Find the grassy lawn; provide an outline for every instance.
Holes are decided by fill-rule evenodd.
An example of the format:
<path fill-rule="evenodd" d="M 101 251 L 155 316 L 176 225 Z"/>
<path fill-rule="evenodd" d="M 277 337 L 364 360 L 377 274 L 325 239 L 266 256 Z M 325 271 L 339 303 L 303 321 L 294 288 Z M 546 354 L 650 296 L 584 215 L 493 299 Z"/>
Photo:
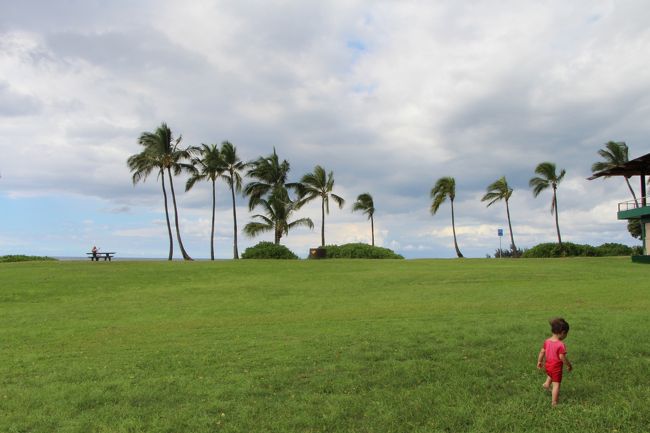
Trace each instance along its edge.
<path fill-rule="evenodd" d="M 646 432 L 650 423 L 650 266 L 631 263 L 628 257 L 580 259 L 367 261 L 355 260 L 279 262 L 275 261 L 171 262 L 37 262 L 0 264 L 0 432 L 590 432 Z M 549 333 L 548 318 L 563 315 L 572 326 L 566 343 L 575 371 L 565 374 L 559 408 L 551 409 L 549 396 L 540 388 L 545 376 L 535 369 L 537 352 Z"/>

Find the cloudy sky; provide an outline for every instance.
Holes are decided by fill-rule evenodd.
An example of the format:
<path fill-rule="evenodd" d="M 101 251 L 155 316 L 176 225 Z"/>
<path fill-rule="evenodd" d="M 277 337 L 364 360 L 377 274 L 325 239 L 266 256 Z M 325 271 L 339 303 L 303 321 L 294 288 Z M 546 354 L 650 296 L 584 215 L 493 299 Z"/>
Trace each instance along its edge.
<path fill-rule="evenodd" d="M 326 220 L 326 243 L 370 242 L 370 223 L 360 214 L 351 212 L 351 204 L 359 193 L 370 192 L 376 201 L 376 242 L 411 257 L 454 257 L 449 203 L 431 216 L 429 191 L 439 177 L 454 176 L 457 187 L 455 206 L 459 248 L 468 257 L 483 257 L 498 248 L 497 228 L 508 228 L 503 203 L 487 208 L 480 200 L 487 185 L 504 174 L 515 191 L 510 202 L 515 241 L 521 248 L 556 240 L 548 190 L 534 199 L 528 184 L 538 162 L 551 161 L 568 172 L 558 191 L 562 240 L 597 245 L 606 242 L 636 243 L 616 217 L 616 203 L 632 198 L 622 179 L 586 181 L 598 150 L 609 140 L 628 142 L 631 158 L 650 152 L 650 8 L 645 0 L 509 1 L 175 1 L 1 0 L 0 13 L 0 255 L 13 253 L 81 256 L 94 244 L 128 257 L 166 257 L 167 243 L 161 188 L 155 176 L 134 187 L 125 159 L 140 150 L 136 138 L 165 120 L 186 146 L 231 140 L 244 160 L 254 159 L 273 150 L 290 162 L 293 181 L 319 164 L 335 173 L 335 192 L 348 200 L 344 209 L 333 208 Z M 190 256 L 209 257 L 210 191 L 208 182 L 183 193 L 184 178 L 176 178 L 182 237 Z M 218 185 L 216 255 L 230 258 L 232 249 L 231 212 L 227 186 Z M 319 230 L 297 229 L 282 242 L 301 256 L 320 241 Z M 320 225 L 320 206 L 314 202 L 299 213 Z M 243 198 L 239 198 L 240 227 L 251 219 Z M 269 234 L 253 240 L 241 234 L 240 249 L 273 237 Z"/>

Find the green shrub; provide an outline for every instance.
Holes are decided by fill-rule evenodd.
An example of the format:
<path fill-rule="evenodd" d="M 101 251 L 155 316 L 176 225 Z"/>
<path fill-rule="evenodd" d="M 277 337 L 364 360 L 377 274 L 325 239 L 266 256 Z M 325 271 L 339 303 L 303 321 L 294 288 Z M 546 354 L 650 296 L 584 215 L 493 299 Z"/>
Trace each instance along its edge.
<path fill-rule="evenodd" d="M 242 259 L 298 259 L 298 257 L 290 250 L 285 246 L 281 245 L 277 245 L 271 242 L 263 241 L 254 246 L 247 248 L 242 255 Z"/>
<path fill-rule="evenodd" d="M 11 262 L 35 261 L 56 261 L 57 259 L 51 257 L 43 256 L 38 256 L 16 255 L 6 255 L 4 256 L 0 256 L 0 263 Z"/>
<path fill-rule="evenodd" d="M 524 251 L 523 258 L 543 258 L 566 257 L 579 257 L 624 256 L 629 256 L 633 254 L 635 250 L 625 245 L 616 243 L 606 243 L 597 247 L 585 244 L 577 244 L 569 242 L 564 242 L 561 249 L 557 243 L 542 243 Z"/>
<path fill-rule="evenodd" d="M 351 243 L 338 246 L 339 245 L 329 245 L 325 247 L 327 258 L 352 258 L 375 259 L 404 259 L 404 257 L 387 248 L 373 246 L 362 243 Z"/>

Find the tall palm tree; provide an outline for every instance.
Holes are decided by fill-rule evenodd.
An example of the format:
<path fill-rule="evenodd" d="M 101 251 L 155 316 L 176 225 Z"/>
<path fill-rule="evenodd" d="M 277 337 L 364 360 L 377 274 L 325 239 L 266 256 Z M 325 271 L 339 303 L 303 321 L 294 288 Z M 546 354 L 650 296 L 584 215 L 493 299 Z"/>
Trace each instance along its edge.
<path fill-rule="evenodd" d="M 222 160 L 225 165 L 225 170 L 222 177 L 230 187 L 232 199 L 233 221 L 233 259 L 239 259 L 238 250 L 238 242 L 237 238 L 238 234 L 235 196 L 235 192 L 241 193 L 242 187 L 242 177 L 240 172 L 244 170 L 247 166 L 246 162 L 241 161 L 237 153 L 236 147 L 228 141 L 222 142 L 220 151 Z"/>
<path fill-rule="evenodd" d="M 289 231 L 295 227 L 304 226 L 311 228 L 315 226 L 310 218 L 301 218 L 297 220 L 290 221 L 291 214 L 297 209 L 296 202 L 291 201 L 288 196 L 283 194 L 287 190 L 279 190 L 268 198 L 260 198 L 257 203 L 257 206 L 262 207 L 265 215 L 259 214 L 251 216 L 261 221 L 254 221 L 247 224 L 244 228 L 244 232 L 249 236 L 254 237 L 261 233 L 270 231 L 274 232 L 274 243 L 278 246 L 283 235 L 288 235 Z"/>
<path fill-rule="evenodd" d="M 455 220 L 453 203 L 455 198 L 455 179 L 452 177 L 443 177 L 438 179 L 431 191 L 430 196 L 433 200 L 430 211 L 434 215 L 436 214 L 441 204 L 448 198 L 449 198 L 451 205 L 452 228 L 456 253 L 458 258 L 462 258 L 463 256 L 459 249 L 457 242 L 455 228 Z"/>
<path fill-rule="evenodd" d="M 557 203 L 557 187 L 564 177 L 566 173 L 566 169 L 562 169 L 559 174 L 556 174 L 556 164 L 549 162 L 542 162 L 535 168 L 535 173 L 539 175 L 530 179 L 529 185 L 533 190 L 534 197 L 536 197 L 543 191 L 551 187 L 553 191 L 553 198 L 551 206 L 551 213 L 555 215 L 555 220 L 559 246 L 562 247 L 562 243 L 559 226 Z"/>
<path fill-rule="evenodd" d="M 187 181 L 185 190 L 188 191 L 195 185 L 197 181 L 203 181 L 207 180 L 211 182 L 212 190 L 212 208 L 211 231 L 210 244 L 211 260 L 214 260 L 214 237 L 215 223 L 216 201 L 216 180 L 221 177 L 225 169 L 225 166 L 218 148 L 216 144 L 207 145 L 203 144 L 199 147 L 194 147 L 189 150 L 198 155 L 191 160 L 195 170 Z"/>
<path fill-rule="evenodd" d="M 516 251 L 511 222 L 509 207 L 509 200 L 513 192 L 513 190 L 507 183 L 505 176 L 501 177 L 487 187 L 487 193 L 482 197 L 481 201 L 488 201 L 487 207 L 488 207 L 500 200 L 505 200 L 509 228 L 511 241 L 511 249 L 514 255 Z"/>
<path fill-rule="evenodd" d="M 326 174 L 325 169 L 318 164 L 312 173 L 308 173 L 303 176 L 298 187 L 299 207 L 317 198 L 321 198 L 321 212 L 322 216 L 321 233 L 321 246 L 325 247 L 325 213 L 329 214 L 329 203 L 330 197 L 341 209 L 346 201 L 332 192 L 334 185 L 333 171 Z"/>
<path fill-rule="evenodd" d="M 169 249 L 168 260 L 172 260 L 173 256 L 173 238 L 169 215 L 167 194 L 165 186 L 165 175 L 164 168 L 160 156 L 145 149 L 141 152 L 128 157 L 127 164 L 129 168 L 133 173 L 132 180 L 134 185 L 140 181 L 144 181 L 155 169 L 161 182 L 164 201 L 164 206 L 169 238 Z"/>
<path fill-rule="evenodd" d="M 192 172 L 193 167 L 183 161 L 189 160 L 191 156 L 189 150 L 178 148 L 183 136 L 174 139 L 172 132 L 164 121 L 154 132 L 143 132 L 139 138 L 139 144 L 143 146 L 151 159 L 152 158 L 159 162 L 162 172 L 167 171 L 174 209 L 175 223 L 177 238 L 182 255 L 185 260 L 192 260 L 185 250 L 180 234 L 178 213 L 172 176 L 172 172 L 177 175 L 184 171 Z"/>
<path fill-rule="evenodd" d="M 372 196 L 368 193 L 361 193 L 357 198 L 353 205 L 352 211 L 360 211 L 368 216 L 368 218 L 371 222 L 371 232 L 372 246 L 376 245 L 375 244 L 374 239 L 374 215 L 375 211 L 374 202 Z"/>
<path fill-rule="evenodd" d="M 628 147 L 625 142 L 618 142 L 610 141 L 605 144 L 605 149 L 599 149 L 598 154 L 605 160 L 603 161 L 596 162 L 592 165 L 591 169 L 593 173 L 614 168 L 628 162 Z M 638 206 L 637 198 L 634 191 L 629 182 L 629 177 L 625 176 L 625 180 L 635 202 Z"/>

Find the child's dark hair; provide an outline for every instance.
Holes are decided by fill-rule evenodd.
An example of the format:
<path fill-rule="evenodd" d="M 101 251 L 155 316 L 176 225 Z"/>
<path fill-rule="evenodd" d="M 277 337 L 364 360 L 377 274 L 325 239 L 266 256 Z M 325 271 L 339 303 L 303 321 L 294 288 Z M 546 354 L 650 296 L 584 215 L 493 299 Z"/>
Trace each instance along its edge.
<path fill-rule="evenodd" d="M 562 318 L 554 318 L 549 321 L 549 322 L 551 326 L 551 330 L 553 334 L 560 334 L 564 332 L 568 333 L 569 329 L 569 324 Z"/>

